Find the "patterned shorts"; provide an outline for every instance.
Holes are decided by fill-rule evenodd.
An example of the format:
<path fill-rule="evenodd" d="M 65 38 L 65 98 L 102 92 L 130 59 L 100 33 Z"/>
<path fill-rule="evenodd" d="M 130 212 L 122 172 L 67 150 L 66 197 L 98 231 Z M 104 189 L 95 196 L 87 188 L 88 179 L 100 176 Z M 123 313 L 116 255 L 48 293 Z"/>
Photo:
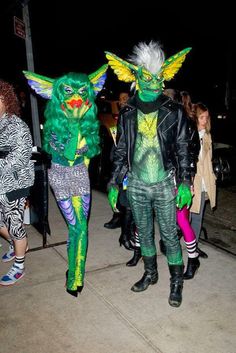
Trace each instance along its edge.
<path fill-rule="evenodd" d="M 23 197 L 10 202 L 7 198 L 5 194 L 1 195 L 0 196 L 0 228 L 5 226 L 8 230 L 10 237 L 15 240 L 20 240 L 26 237 L 26 233 L 23 222 L 24 218 L 24 209 L 26 200 L 27 199 Z"/>
<path fill-rule="evenodd" d="M 53 190 L 57 200 L 63 200 L 68 198 L 72 196 L 81 196 L 86 195 L 90 193 L 90 185 L 88 171 L 87 167 L 82 163 L 75 166 L 63 166 L 52 162 L 52 165 L 48 172 L 49 183 Z"/>

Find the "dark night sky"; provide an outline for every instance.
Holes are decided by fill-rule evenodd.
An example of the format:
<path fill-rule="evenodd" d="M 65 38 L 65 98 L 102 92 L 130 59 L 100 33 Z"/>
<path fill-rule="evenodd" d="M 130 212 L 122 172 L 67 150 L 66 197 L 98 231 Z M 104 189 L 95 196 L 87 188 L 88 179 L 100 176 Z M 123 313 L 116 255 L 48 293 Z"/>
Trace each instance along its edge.
<path fill-rule="evenodd" d="M 108 50 L 125 59 L 131 53 L 132 47 L 140 41 L 157 40 L 161 42 L 167 57 L 172 55 L 186 47 L 193 48 L 175 79 L 166 86 L 187 90 L 191 93 L 194 100 L 202 100 L 211 105 L 221 103 L 226 80 L 229 75 L 235 86 L 234 69 L 230 76 L 228 72 L 234 68 L 230 57 L 235 54 L 235 40 L 231 41 L 233 23 L 231 19 L 233 12 L 227 1 L 220 6 L 215 5 L 207 10 L 205 6 L 206 2 L 193 2 L 190 9 L 190 1 L 171 2 L 143 1 L 143 4 L 137 5 L 137 1 L 126 1 L 126 6 L 117 1 L 97 1 L 100 5 L 95 8 L 92 2 L 66 1 L 61 4 L 57 1 L 31 0 L 29 5 L 34 53 L 35 72 L 51 77 L 57 77 L 69 71 L 81 71 L 89 74 L 106 62 L 104 51 Z M 21 18 L 21 8 L 18 1 L 10 0 L 5 0 L 1 6 L 0 21 L 1 56 L 0 76 L 6 79 L 18 81 L 24 81 L 21 73 L 23 69 L 27 69 L 25 53 L 24 41 L 13 34 L 13 14 Z M 116 78 L 111 74 L 106 86 L 118 84 Z"/>

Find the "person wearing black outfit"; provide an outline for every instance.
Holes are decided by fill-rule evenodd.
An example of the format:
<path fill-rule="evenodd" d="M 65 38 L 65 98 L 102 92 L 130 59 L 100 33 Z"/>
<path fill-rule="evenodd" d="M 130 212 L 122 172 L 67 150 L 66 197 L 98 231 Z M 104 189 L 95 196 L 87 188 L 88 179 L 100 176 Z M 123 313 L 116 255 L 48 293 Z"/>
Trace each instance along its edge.
<path fill-rule="evenodd" d="M 105 223 L 104 226 L 105 228 L 110 229 L 115 229 L 121 227 L 121 213 L 120 211 L 118 212 L 113 212 L 113 215 L 110 221 Z M 118 105 L 120 110 L 124 105 L 125 105 L 129 98 L 129 94 L 126 92 L 120 92 L 119 97 Z M 111 150 L 110 157 L 111 161 L 113 160 L 113 156 L 115 145 L 114 143 Z"/>
<path fill-rule="evenodd" d="M 130 207 L 127 199 L 126 192 L 126 178 L 119 185 L 119 193 L 116 212 L 113 212 L 112 219 L 108 222 L 104 224 L 104 228 L 113 229 L 121 227 L 121 234 L 119 238 L 119 242 L 120 246 L 124 246 L 128 250 L 134 250 L 136 254 L 135 259 L 134 258 L 127 262 L 127 266 L 134 266 L 134 262 L 140 260 L 141 256 L 140 248 L 135 225 Z M 121 92 L 119 95 L 119 100 L 118 104 L 120 109 L 125 106 L 129 98 L 129 94 L 125 92 Z M 110 156 L 112 162 L 114 157 L 115 144 L 112 147 Z"/>

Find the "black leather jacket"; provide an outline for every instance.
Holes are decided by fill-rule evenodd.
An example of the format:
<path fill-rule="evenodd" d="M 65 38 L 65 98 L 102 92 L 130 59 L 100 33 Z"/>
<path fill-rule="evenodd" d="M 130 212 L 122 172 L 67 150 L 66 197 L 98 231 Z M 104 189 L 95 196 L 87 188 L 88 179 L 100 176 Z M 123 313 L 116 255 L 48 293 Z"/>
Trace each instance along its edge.
<path fill-rule="evenodd" d="M 189 151 L 190 144 L 189 121 L 185 114 L 181 105 L 175 102 L 168 97 L 162 94 L 158 98 L 156 102 L 156 110 L 158 110 L 158 118 L 157 131 L 165 170 L 170 170 L 175 168 L 177 174 L 177 178 L 180 182 L 185 181 L 190 184 L 191 182 L 191 161 Z M 137 129 L 137 99 L 134 95 L 129 101 L 127 105 L 121 109 L 119 116 L 117 128 L 117 147 L 115 148 L 112 172 L 112 176 L 109 184 L 120 184 L 127 172 L 132 170 L 132 164 L 134 153 Z"/>

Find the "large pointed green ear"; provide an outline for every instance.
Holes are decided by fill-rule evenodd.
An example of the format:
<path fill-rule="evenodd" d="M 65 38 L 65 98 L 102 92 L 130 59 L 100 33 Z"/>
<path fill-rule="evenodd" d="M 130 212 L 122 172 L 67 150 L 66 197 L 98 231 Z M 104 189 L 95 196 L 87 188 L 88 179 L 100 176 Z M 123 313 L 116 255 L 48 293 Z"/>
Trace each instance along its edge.
<path fill-rule="evenodd" d="M 172 56 L 166 60 L 165 61 L 162 66 L 161 71 L 162 74 L 164 78 L 164 80 L 168 81 L 172 79 L 179 70 L 181 67 L 185 59 L 187 54 L 189 53 L 192 48 L 187 48 L 183 50 Z"/>
<path fill-rule="evenodd" d="M 108 60 L 108 65 L 113 69 L 119 80 L 126 82 L 132 82 L 136 81 L 134 73 L 138 71 L 138 67 L 124 60 L 109 52 L 105 52 L 106 57 Z"/>
<path fill-rule="evenodd" d="M 89 75 L 88 74 L 89 79 L 92 83 L 94 87 L 94 91 L 96 95 L 98 94 L 103 87 L 104 84 L 106 79 L 106 73 L 108 66 L 107 64 L 106 64 L 101 67 L 95 72 Z"/>
<path fill-rule="evenodd" d="M 44 76 L 39 75 L 29 71 L 23 71 L 24 74 L 27 79 L 29 86 L 38 94 L 44 98 L 49 99 L 51 98 L 52 92 L 52 88 L 54 80 Z"/>

